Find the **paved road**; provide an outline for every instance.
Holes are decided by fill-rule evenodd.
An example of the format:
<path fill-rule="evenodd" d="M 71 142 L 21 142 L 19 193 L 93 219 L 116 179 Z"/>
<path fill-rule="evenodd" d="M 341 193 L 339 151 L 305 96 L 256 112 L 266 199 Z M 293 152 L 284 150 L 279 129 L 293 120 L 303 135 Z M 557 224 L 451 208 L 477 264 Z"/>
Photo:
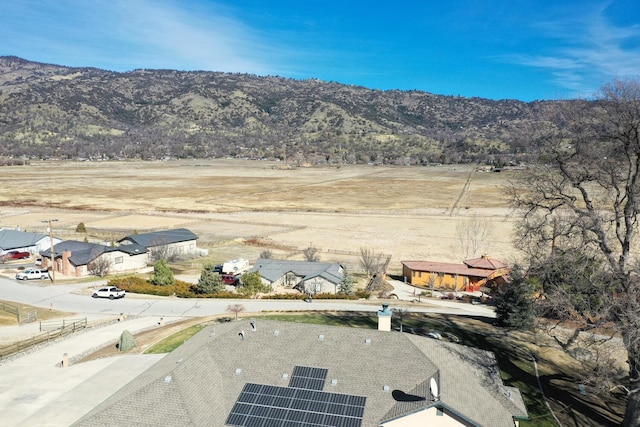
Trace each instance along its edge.
<path fill-rule="evenodd" d="M 158 297 L 130 294 L 121 300 L 94 299 L 89 296 L 92 286 L 98 286 L 102 283 L 68 283 L 51 286 L 39 281 L 27 282 L 17 281 L 12 279 L 0 278 L 0 299 L 46 308 L 75 313 L 90 320 L 123 314 L 131 316 L 182 317 L 200 317 L 227 313 L 228 304 L 240 303 L 245 306 L 247 312 L 307 310 L 333 310 L 337 309 L 352 311 L 360 310 L 369 311 L 377 311 L 380 307 L 381 301 L 362 301 L 316 300 L 312 303 L 296 300 L 247 300 L 189 299 Z M 433 312 L 474 316 L 495 317 L 494 311 L 489 307 L 437 299 L 425 300 L 420 303 L 411 303 L 410 310 L 418 312 Z M 392 281 L 396 294 L 403 303 L 414 300 L 414 288 L 399 281 Z M 391 307 L 398 302 L 387 300 Z"/>

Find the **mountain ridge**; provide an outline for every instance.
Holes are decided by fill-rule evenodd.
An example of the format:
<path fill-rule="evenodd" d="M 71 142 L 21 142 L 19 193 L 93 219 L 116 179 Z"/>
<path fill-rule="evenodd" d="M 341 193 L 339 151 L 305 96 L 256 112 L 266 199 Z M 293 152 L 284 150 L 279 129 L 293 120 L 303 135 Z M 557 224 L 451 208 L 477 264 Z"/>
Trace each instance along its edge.
<path fill-rule="evenodd" d="M 545 112 L 555 101 L 530 102 L 436 95 L 423 91 L 380 90 L 313 79 L 299 80 L 273 76 L 203 71 L 156 70 L 140 69 L 124 72 L 109 71 L 90 67 L 72 67 L 34 62 L 12 56 L 0 57 L 0 145 L 5 156 L 35 158 L 137 159 L 234 157 L 251 158 L 269 158 L 316 163 L 358 163 L 373 162 L 407 164 L 478 162 L 502 164 L 526 157 L 528 141 L 524 130 L 552 125 L 545 118 Z"/>

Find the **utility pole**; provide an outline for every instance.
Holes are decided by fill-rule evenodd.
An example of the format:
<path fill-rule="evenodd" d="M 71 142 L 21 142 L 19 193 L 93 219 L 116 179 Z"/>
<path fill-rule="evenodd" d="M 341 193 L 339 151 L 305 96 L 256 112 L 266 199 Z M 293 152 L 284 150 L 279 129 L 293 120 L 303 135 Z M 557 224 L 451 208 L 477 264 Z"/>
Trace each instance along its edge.
<path fill-rule="evenodd" d="M 53 222 L 59 221 L 56 219 L 50 219 L 46 220 L 42 220 L 41 222 L 49 224 L 48 225 L 49 234 L 50 240 L 51 259 L 52 279 L 52 284 L 55 285 L 55 281 L 56 277 L 54 259 L 55 261 L 54 239 L 53 240 L 52 222 Z"/>

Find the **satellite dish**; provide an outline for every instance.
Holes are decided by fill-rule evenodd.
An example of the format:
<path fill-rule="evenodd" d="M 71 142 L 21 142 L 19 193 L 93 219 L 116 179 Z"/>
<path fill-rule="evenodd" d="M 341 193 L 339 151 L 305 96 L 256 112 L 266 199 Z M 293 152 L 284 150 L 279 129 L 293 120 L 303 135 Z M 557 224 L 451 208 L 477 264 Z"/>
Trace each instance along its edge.
<path fill-rule="evenodd" d="M 435 378 L 432 377 L 430 380 L 430 392 L 434 399 L 437 400 L 438 400 L 439 395 L 438 394 L 438 386 L 436 381 Z"/>

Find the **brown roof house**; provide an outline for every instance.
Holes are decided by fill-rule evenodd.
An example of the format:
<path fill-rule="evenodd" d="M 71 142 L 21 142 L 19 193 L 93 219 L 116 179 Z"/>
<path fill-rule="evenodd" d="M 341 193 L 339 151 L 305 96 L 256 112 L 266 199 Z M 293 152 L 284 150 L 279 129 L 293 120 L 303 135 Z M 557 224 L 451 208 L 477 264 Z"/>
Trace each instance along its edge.
<path fill-rule="evenodd" d="M 493 259 L 488 256 L 467 260 L 461 264 L 426 261 L 403 261 L 403 274 L 405 281 L 415 286 L 438 289 L 473 292 L 480 290 L 482 286 L 490 287 L 495 284 L 500 284 L 507 280 L 509 269 L 503 262 Z"/>
<path fill-rule="evenodd" d="M 73 425 L 78 427 L 139 426 L 181 426 L 350 427 L 467 426 L 512 427 L 528 416 L 519 389 L 504 385 L 493 353 L 461 345 L 410 334 L 370 329 L 282 322 L 257 318 L 210 325 L 201 331 L 104 401 Z"/>

